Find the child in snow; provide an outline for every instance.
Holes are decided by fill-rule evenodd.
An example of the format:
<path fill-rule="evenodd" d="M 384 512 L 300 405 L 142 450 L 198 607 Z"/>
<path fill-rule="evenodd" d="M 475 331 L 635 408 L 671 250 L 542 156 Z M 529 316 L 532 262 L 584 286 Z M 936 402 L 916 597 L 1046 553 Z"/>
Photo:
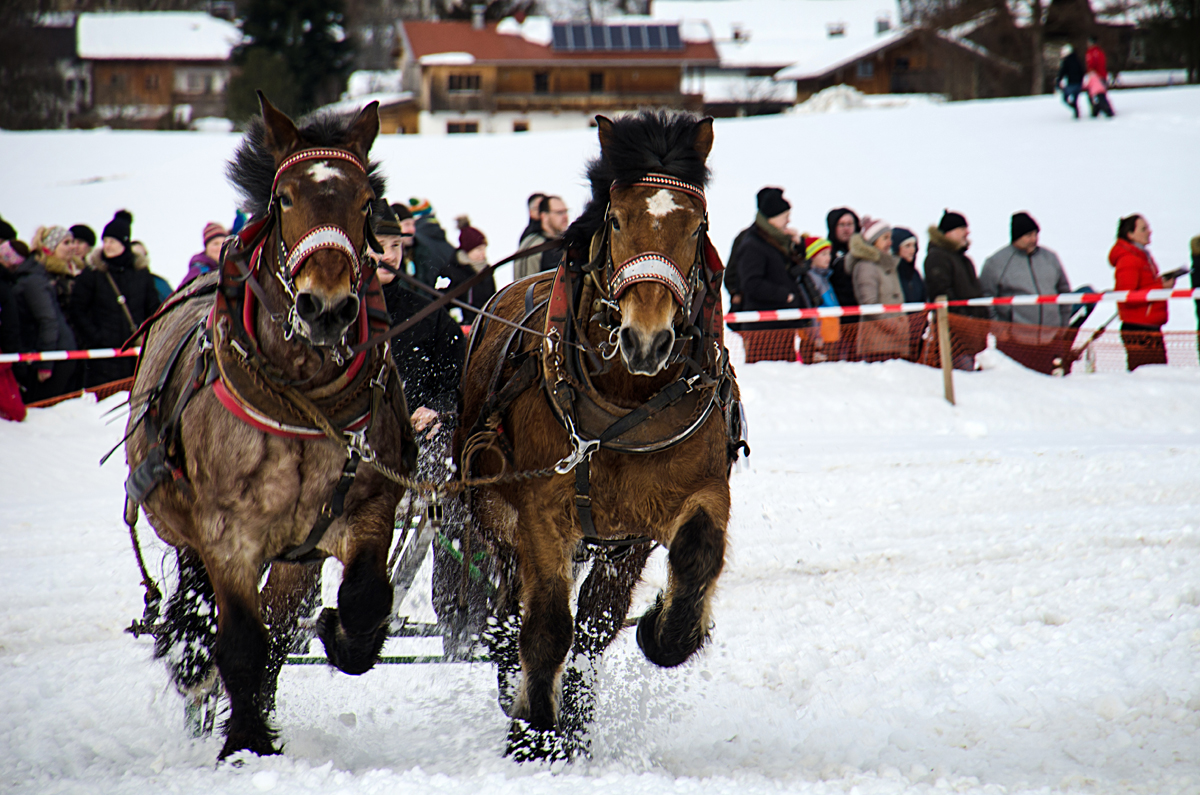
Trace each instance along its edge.
<path fill-rule="evenodd" d="M 1104 80 L 1097 71 L 1090 71 L 1085 78 L 1084 87 L 1088 94 L 1091 108 L 1091 115 L 1094 119 L 1102 112 L 1109 118 L 1113 117 L 1114 113 L 1107 99 L 1107 86 Z"/>

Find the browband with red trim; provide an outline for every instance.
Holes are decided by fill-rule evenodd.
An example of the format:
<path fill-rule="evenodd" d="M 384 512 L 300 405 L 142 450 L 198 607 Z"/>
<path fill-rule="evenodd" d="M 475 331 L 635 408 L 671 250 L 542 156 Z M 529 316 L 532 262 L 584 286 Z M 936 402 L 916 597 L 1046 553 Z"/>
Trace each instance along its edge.
<path fill-rule="evenodd" d="M 272 194 L 273 196 L 280 178 L 287 169 L 298 163 L 313 160 L 324 160 L 333 159 L 345 161 L 351 163 L 361 171 L 366 174 L 366 169 L 357 157 L 347 151 L 329 148 L 314 148 L 300 151 L 290 156 L 283 161 L 278 168 L 272 184 Z"/>
<path fill-rule="evenodd" d="M 653 173 L 648 173 L 641 179 L 631 183 L 627 187 L 656 187 L 688 193 L 699 200 L 706 210 L 707 206 L 705 194 L 702 189 L 678 178 L 663 174 Z M 613 187 L 622 187 L 614 182 Z"/>

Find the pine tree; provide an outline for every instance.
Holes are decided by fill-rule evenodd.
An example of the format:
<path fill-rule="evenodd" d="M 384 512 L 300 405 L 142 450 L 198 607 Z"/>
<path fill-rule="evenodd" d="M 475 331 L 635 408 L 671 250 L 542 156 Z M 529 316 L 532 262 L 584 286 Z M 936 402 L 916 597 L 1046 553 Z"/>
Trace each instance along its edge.
<path fill-rule="evenodd" d="M 235 119 L 244 120 L 246 94 L 252 96 L 255 88 L 269 88 L 254 82 L 272 82 L 286 94 L 289 81 L 294 90 L 293 106 L 288 108 L 286 96 L 275 104 L 291 114 L 298 115 L 337 99 L 344 87 L 353 59 L 353 49 L 344 32 L 344 0 L 246 0 L 240 5 L 241 27 L 246 42 L 235 51 L 234 60 L 243 70 L 231 86 L 230 111 Z M 281 78 L 281 65 L 290 77 L 290 81 Z"/>

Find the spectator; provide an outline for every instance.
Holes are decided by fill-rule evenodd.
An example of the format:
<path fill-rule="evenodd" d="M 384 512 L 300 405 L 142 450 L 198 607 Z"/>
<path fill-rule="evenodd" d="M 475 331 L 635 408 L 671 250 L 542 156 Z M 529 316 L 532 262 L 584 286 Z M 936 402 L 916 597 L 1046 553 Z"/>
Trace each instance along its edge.
<path fill-rule="evenodd" d="M 944 294 L 948 300 L 963 300 L 982 297 L 983 293 L 974 264 L 966 254 L 969 244 L 969 227 L 964 215 L 946 210 L 938 225 L 929 227 L 930 245 L 924 265 L 925 283 L 929 297 L 935 300 Z M 955 330 L 955 348 L 954 365 L 956 369 L 975 370 L 974 356 L 986 347 L 986 326 L 973 327 L 965 323 Z M 951 307 L 948 311 L 953 315 L 985 321 L 990 315 L 985 307 Z"/>
<path fill-rule="evenodd" d="M 224 241 L 229 235 L 228 230 L 219 223 L 211 221 L 205 225 L 202 235 L 203 250 L 192 257 L 188 264 L 188 269 L 177 289 L 181 289 L 195 279 L 219 269 L 220 265 L 220 254 Z"/>
<path fill-rule="evenodd" d="M 738 233 L 733 240 L 729 256 L 725 264 L 724 279 L 724 285 L 730 296 L 730 311 L 736 312 L 743 310 L 743 295 L 741 291 L 739 262 L 738 257 L 739 249 L 745 237 L 753 232 L 756 224 L 752 224 Z M 783 193 L 781 188 L 765 187 L 758 192 L 756 199 L 756 209 L 761 206 L 764 195 L 773 192 Z"/>
<path fill-rule="evenodd" d="M 164 278 L 150 271 L 151 277 L 154 283 L 155 289 L 158 295 L 160 303 L 164 301 L 173 293 L 173 289 L 168 281 Z M 138 240 L 133 240 L 130 247 L 134 255 L 135 259 L 139 258 L 145 261 L 148 272 L 150 260 L 148 251 L 144 243 Z"/>
<path fill-rule="evenodd" d="M 71 313 L 86 348 L 120 348 L 132 334 L 159 306 L 160 300 L 147 257 L 135 254 L 132 237 L 132 214 L 120 209 L 103 229 L 101 247 L 93 251 L 88 262 L 89 267 L 77 278 L 72 297 Z M 135 362 L 130 357 L 88 361 L 84 384 L 94 386 L 120 380 L 132 376 Z"/>
<path fill-rule="evenodd" d="M 1085 55 L 1086 70 L 1097 73 L 1101 80 L 1107 83 L 1108 77 L 1107 60 L 1105 52 L 1098 44 L 1098 39 L 1094 36 L 1089 36 L 1088 42 L 1089 42 Z"/>
<path fill-rule="evenodd" d="M 803 257 L 803 251 L 796 252 L 800 234 L 790 227 L 790 204 L 784 197 L 781 188 L 765 188 L 759 192 L 757 201 L 758 211 L 752 233 L 745 236 L 737 253 L 741 291 L 744 297 L 743 309 L 748 311 L 806 307 L 810 304 L 791 273 L 798 257 Z"/>
<path fill-rule="evenodd" d="M 96 236 L 94 231 L 89 226 L 81 224 L 77 224 L 69 228 L 75 244 L 74 255 L 80 262 L 86 262 L 87 257 L 95 246 L 96 242 Z"/>
<path fill-rule="evenodd" d="M 560 196 L 548 195 L 543 197 L 539 205 L 539 220 L 540 228 L 522 238 L 518 251 L 530 249 L 547 242 L 561 238 L 569 225 L 569 209 Z M 562 260 L 563 252 L 557 248 L 540 254 L 516 259 L 514 263 L 514 280 L 524 278 L 542 272 L 556 269 Z"/>
<path fill-rule="evenodd" d="M 831 281 L 841 306 L 851 306 L 856 304 L 852 277 L 846 270 L 844 261 L 849 249 L 850 238 L 861 231 L 861 224 L 858 215 L 848 208 L 843 207 L 830 211 L 827 216 L 828 238 L 832 244 Z M 845 319 L 848 324 L 858 322 L 858 317 L 852 316 Z"/>
<path fill-rule="evenodd" d="M 527 225 L 520 235 L 519 243 L 532 234 L 540 234 L 542 231 L 540 220 L 540 206 L 542 201 L 546 195 L 542 193 L 533 193 L 528 197 L 527 202 L 528 221 Z"/>
<path fill-rule="evenodd" d="M 415 278 L 430 286 L 434 286 L 438 276 L 455 257 L 455 248 L 448 241 L 444 230 L 438 221 L 428 200 L 414 197 L 407 200 L 414 222 L 414 239 L 411 247 Z"/>
<path fill-rule="evenodd" d="M 1157 265 L 1147 249 L 1151 239 L 1151 228 L 1142 216 L 1136 214 L 1120 219 L 1116 241 L 1107 258 L 1115 270 L 1115 291 L 1169 288 L 1174 287 L 1175 279 L 1161 279 Z M 1127 370 L 1132 371 L 1143 364 L 1167 364 L 1166 352 L 1160 328 L 1168 321 L 1168 306 L 1166 301 L 1150 302 L 1123 302 L 1118 304 L 1119 315 L 1122 322 L 1121 335 L 1127 354 Z"/>
<path fill-rule="evenodd" d="M 487 238 L 481 231 L 471 226 L 469 218 L 464 215 L 456 219 L 460 234 L 460 244 L 456 254 L 456 261 L 447 267 L 443 274 L 450 279 L 450 287 L 454 287 L 466 281 L 488 266 L 487 257 Z M 482 281 L 467 291 L 460 299 L 478 309 L 482 309 L 496 291 L 494 277 L 489 273 Z M 461 322 L 468 324 L 474 322 L 476 314 L 463 309 Z"/>
<path fill-rule="evenodd" d="M 17 240 L 17 232 L 10 224 L 1 217 L 0 218 L 0 242 L 7 240 Z"/>
<path fill-rule="evenodd" d="M 64 350 L 76 349 L 75 337 L 58 303 L 54 286 L 41 263 L 31 256 L 28 247 L 21 241 L 7 240 L 0 244 L 0 263 L 9 270 L 12 281 L 12 294 L 17 307 L 16 313 L 20 321 L 20 348 L 21 352 Z M 76 362 L 40 362 L 24 368 L 17 377 L 25 391 L 25 402 L 30 403 L 54 397 L 67 391 L 76 368 Z"/>
<path fill-rule="evenodd" d="M 801 241 L 808 267 L 804 277 L 813 304 L 820 307 L 839 307 L 836 294 L 829 280 L 832 255 L 832 245 L 828 239 L 802 236 Z M 805 359 L 814 363 L 837 359 L 837 349 L 840 338 L 840 317 L 822 317 L 814 324 L 809 335 L 813 349 Z"/>
<path fill-rule="evenodd" d="M 0 219 L 0 259 L 5 261 L 5 265 L 0 267 L 0 353 L 21 353 L 21 333 L 19 309 L 15 293 L 15 274 L 7 267 L 6 259 L 11 256 L 7 254 L 9 242 L 3 235 L 8 234 L 8 230 L 4 229 Z M 13 372 L 13 363 L 0 363 L 0 418 L 19 422 L 25 418 L 26 412 L 19 385 Z"/>
<path fill-rule="evenodd" d="M 1079 119 L 1078 98 L 1083 89 L 1084 73 L 1084 68 L 1072 46 L 1064 45 L 1061 51 L 1062 58 L 1056 80 L 1055 87 L 1061 87 L 1064 103 L 1073 110 L 1075 118 Z"/>
<path fill-rule="evenodd" d="M 54 284 L 58 301 L 65 314 L 69 310 L 71 291 L 75 280 L 85 267 L 82 260 L 75 258 L 76 247 L 74 239 L 66 228 L 61 226 L 41 227 L 35 233 L 31 246 L 32 254 L 43 266 Z"/>
<path fill-rule="evenodd" d="M 984 294 L 991 297 L 1071 293 L 1070 283 L 1056 253 L 1039 245 L 1040 227 L 1028 213 L 1018 212 L 1011 217 L 1011 242 L 986 260 L 980 274 L 980 281 Z M 1061 367 L 1075 332 L 1064 333 L 1063 329 L 1069 328 L 1074 306 L 1041 304 L 1032 306 L 995 306 L 989 308 L 992 320 L 1011 325 L 993 327 L 999 350 L 1027 367 L 1049 375 Z"/>
<path fill-rule="evenodd" d="M 914 262 L 918 252 L 918 240 L 912 231 L 903 227 L 894 227 L 892 231 L 891 253 L 898 258 L 897 271 L 906 303 L 927 302 L 927 295 L 924 281 Z"/>
<path fill-rule="evenodd" d="M 400 232 L 399 241 L 402 248 L 402 256 L 398 268 L 415 277 L 415 266 L 413 260 L 413 251 L 415 244 L 415 234 L 416 222 L 406 204 L 394 203 L 389 206 L 399 225 Z M 413 289 L 411 285 L 405 284 L 406 289 Z"/>
<path fill-rule="evenodd" d="M 883 220 L 863 218 L 863 232 L 852 235 L 844 267 L 853 280 L 857 304 L 903 304 L 904 297 L 898 273 L 898 258 L 891 253 L 892 230 L 889 224 Z M 884 314 L 861 322 L 857 330 L 857 351 L 859 358 L 865 361 L 881 361 L 894 358 L 908 358 L 911 351 L 909 321 L 903 314 Z"/>
<path fill-rule="evenodd" d="M 1107 97 L 1107 85 L 1097 72 L 1089 71 L 1084 82 L 1084 86 L 1088 94 L 1092 118 L 1096 118 L 1100 113 L 1104 113 L 1106 117 L 1111 118 L 1114 114 Z"/>

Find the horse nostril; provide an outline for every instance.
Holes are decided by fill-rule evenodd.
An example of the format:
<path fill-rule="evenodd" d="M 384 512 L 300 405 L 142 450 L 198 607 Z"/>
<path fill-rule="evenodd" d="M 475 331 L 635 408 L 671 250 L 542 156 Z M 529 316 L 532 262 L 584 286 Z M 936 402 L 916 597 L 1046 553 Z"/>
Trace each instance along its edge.
<path fill-rule="evenodd" d="M 629 326 L 621 329 L 619 336 L 621 347 L 630 354 L 638 352 L 639 347 L 635 332 Z"/>
<path fill-rule="evenodd" d="M 345 298 L 331 311 L 339 322 L 347 324 L 351 322 L 357 317 L 359 308 L 359 300 L 357 296 L 351 295 Z"/>
<path fill-rule="evenodd" d="M 655 360 L 660 362 L 666 359 L 669 354 L 674 341 L 674 333 L 670 330 L 662 330 L 655 336 L 654 351 Z"/>
<path fill-rule="evenodd" d="M 307 322 L 311 322 L 317 318 L 324 310 L 324 301 L 318 296 L 310 292 L 302 292 L 297 295 L 296 302 L 296 309 L 299 316 Z"/>

